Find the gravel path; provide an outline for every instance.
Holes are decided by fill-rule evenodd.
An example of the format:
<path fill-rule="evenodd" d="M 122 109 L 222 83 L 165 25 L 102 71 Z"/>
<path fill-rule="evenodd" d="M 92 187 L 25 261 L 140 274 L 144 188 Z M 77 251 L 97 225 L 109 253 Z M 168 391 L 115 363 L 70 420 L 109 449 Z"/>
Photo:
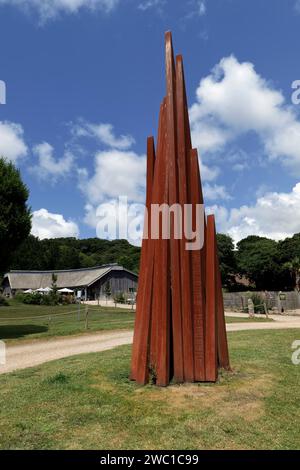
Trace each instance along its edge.
<path fill-rule="evenodd" d="M 6 350 L 6 365 L 0 365 L 0 374 L 1 374 L 42 364 L 54 360 L 85 353 L 98 352 L 108 350 L 121 345 L 131 344 L 133 337 L 133 331 L 111 331 L 83 335 L 58 338 L 46 340 L 40 340 L 12 345 L 8 344 Z M 283 329 L 300 328 L 300 317 L 285 317 L 278 315 L 271 317 L 276 321 L 272 322 L 246 323 L 248 322 L 227 324 L 227 331 L 257 330 L 270 329 Z M 233 316 L 231 313 L 227 315 Z"/>
<path fill-rule="evenodd" d="M 108 350 L 118 346 L 131 343 L 133 338 L 133 333 L 130 331 L 115 331 L 111 332 L 99 333 L 58 338 L 46 340 L 38 340 L 31 342 L 22 343 L 15 345 L 7 345 L 6 352 L 6 365 L 0 365 L 0 374 L 13 371 L 19 369 L 23 369 L 42 364 L 46 362 L 80 354 L 96 352 Z"/>

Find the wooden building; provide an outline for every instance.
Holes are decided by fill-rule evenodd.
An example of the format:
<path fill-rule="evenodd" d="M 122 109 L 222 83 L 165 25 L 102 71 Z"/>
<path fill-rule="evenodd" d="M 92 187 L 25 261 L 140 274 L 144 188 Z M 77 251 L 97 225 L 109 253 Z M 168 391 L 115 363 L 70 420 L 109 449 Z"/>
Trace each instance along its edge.
<path fill-rule="evenodd" d="M 87 300 L 106 299 L 107 285 L 109 285 L 112 299 L 115 295 L 123 293 L 126 296 L 134 296 L 137 289 L 138 275 L 116 264 L 110 264 L 91 268 L 70 270 L 48 271 L 28 271 L 16 270 L 5 274 L 2 286 L 5 296 L 13 297 L 16 293 L 25 291 L 30 289 L 35 290 L 42 288 L 51 287 L 52 281 L 52 274 L 56 274 L 57 278 L 57 285 L 58 289 L 67 288 L 74 290 L 76 294 L 80 291 L 82 292 L 82 297 Z"/>

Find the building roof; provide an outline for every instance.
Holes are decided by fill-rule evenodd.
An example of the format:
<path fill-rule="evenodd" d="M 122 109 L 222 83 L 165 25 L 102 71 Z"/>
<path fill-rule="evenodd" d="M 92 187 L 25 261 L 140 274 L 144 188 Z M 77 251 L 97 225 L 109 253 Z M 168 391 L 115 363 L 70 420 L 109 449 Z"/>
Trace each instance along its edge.
<path fill-rule="evenodd" d="M 136 274 L 116 264 L 111 264 L 91 268 L 68 270 L 46 271 L 33 271 L 13 270 L 6 274 L 4 278 L 8 278 L 11 289 L 22 290 L 30 288 L 34 290 L 41 288 L 50 287 L 52 283 L 52 275 L 53 273 L 57 275 L 57 288 L 65 288 L 88 287 L 105 275 L 111 271 L 126 271 L 137 277 Z"/>

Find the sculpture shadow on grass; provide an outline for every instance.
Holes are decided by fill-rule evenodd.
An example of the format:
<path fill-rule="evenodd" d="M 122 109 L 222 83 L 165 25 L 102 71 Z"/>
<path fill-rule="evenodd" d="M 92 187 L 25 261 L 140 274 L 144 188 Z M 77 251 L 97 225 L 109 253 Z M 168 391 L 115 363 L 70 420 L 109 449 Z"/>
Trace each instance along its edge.
<path fill-rule="evenodd" d="M 28 324 L 24 325 L 1 325 L 0 328 L 0 339 L 4 340 L 7 339 L 15 339 L 27 336 L 28 335 L 34 334 L 43 333 L 48 331 L 48 327 L 39 325 Z"/>

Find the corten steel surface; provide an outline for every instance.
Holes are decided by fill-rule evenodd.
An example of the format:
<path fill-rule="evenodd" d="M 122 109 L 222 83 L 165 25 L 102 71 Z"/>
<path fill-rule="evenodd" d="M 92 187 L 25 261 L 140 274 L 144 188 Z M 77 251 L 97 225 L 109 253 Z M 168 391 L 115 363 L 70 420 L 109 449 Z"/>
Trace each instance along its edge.
<path fill-rule="evenodd" d="M 166 75 L 167 93 L 160 106 L 158 136 L 156 150 L 153 137 L 148 138 L 147 149 L 147 177 L 146 204 L 147 210 L 142 248 L 135 328 L 132 354 L 131 379 L 140 384 L 147 384 L 150 380 L 160 386 L 167 386 L 173 378 L 176 383 L 202 381 L 217 381 L 219 367 L 230 368 L 225 323 L 221 279 L 218 257 L 214 216 L 208 216 L 204 223 L 204 244 L 201 250 L 188 250 L 186 246 L 187 240 L 183 234 L 180 240 L 176 238 L 175 216 L 170 219 L 170 238 L 162 239 L 162 227 L 160 223 L 158 238 L 151 237 L 151 226 L 156 223 L 151 214 L 151 205 L 156 204 L 179 204 L 182 209 L 186 203 L 192 205 L 192 219 L 193 231 L 196 227 L 196 205 L 203 204 L 203 198 L 197 150 L 192 148 L 183 63 L 181 55 L 174 58 L 171 32 L 167 32 L 165 37 L 166 47 Z M 182 231 L 184 235 L 184 210 L 182 210 Z"/>

